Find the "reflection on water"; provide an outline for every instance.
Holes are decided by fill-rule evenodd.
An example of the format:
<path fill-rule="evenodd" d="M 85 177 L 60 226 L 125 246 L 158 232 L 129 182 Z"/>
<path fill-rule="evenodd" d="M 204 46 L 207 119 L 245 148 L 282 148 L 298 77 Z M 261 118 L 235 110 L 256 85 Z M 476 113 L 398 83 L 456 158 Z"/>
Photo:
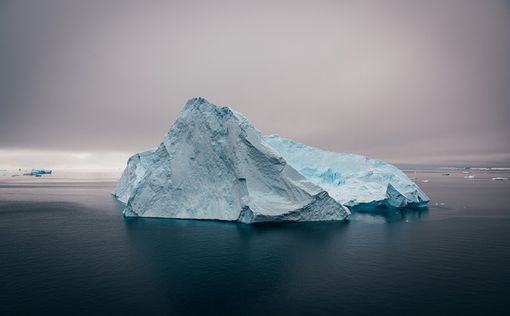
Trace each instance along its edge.
<path fill-rule="evenodd" d="M 268 223 L 247 224 L 224 222 L 224 224 L 233 224 L 241 230 L 245 231 L 249 231 L 250 234 L 257 230 L 277 228 L 284 230 L 289 227 L 294 227 L 291 225 L 300 225 L 300 227 L 309 229 L 309 225 L 314 228 L 321 227 L 320 229 L 325 229 L 319 225 L 346 225 L 351 221 L 377 224 L 401 222 L 419 221 L 425 219 L 429 213 L 429 207 L 423 207 L 421 208 L 404 208 L 400 209 L 396 208 L 379 209 L 377 210 L 351 211 L 351 214 L 347 220 L 339 223 L 294 223 L 290 222 Z M 134 224 L 138 221 L 148 220 L 149 221 L 163 221 L 171 219 L 159 218 L 161 219 L 154 218 L 150 219 L 144 218 L 126 218 L 127 223 Z M 115 204 L 121 213 L 125 205 L 115 200 Z M 187 222 L 196 222 L 193 220 L 181 220 Z M 221 221 L 213 221 L 211 222 L 222 223 Z"/>
<path fill-rule="evenodd" d="M 359 221 L 367 223 L 374 223 L 379 224 L 384 223 L 403 222 L 416 221 L 421 220 L 427 217 L 429 212 L 429 208 L 413 208 L 393 209 L 390 208 L 386 209 L 371 211 L 353 211 L 348 220 L 355 221 Z"/>
<path fill-rule="evenodd" d="M 144 269 L 138 272 L 155 280 L 159 291 L 168 296 L 175 314 L 208 314 L 208 306 L 215 306 L 215 311 L 221 314 L 226 313 L 257 314 L 261 311 L 271 311 L 276 314 L 287 314 L 294 298 L 307 304 L 298 304 L 289 310 L 308 309 L 319 313 L 322 308 L 320 299 L 309 300 L 308 294 L 298 293 L 306 288 L 318 290 L 322 287 L 330 287 L 335 296 L 348 296 L 347 288 L 342 286 L 336 288 L 334 280 L 342 270 L 341 266 L 335 268 L 330 265 L 341 262 L 342 253 L 349 249 L 341 246 L 349 239 L 344 236 L 349 231 L 350 222 L 308 223 L 289 223 L 248 225 L 215 221 L 208 221 L 134 218 L 125 220 L 125 225 L 130 244 L 134 253 L 144 260 Z M 331 281 L 322 280 L 329 274 L 322 274 L 321 271 L 330 271 Z M 276 299 L 280 302 L 278 304 L 270 303 Z"/>

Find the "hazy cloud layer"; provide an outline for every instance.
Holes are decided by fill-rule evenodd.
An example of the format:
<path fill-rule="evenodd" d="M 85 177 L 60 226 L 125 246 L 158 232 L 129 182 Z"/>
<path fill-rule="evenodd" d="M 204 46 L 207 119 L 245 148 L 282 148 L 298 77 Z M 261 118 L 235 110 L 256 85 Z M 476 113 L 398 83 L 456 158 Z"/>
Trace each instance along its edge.
<path fill-rule="evenodd" d="M 157 145 L 188 98 L 202 96 L 219 105 L 229 105 L 242 112 L 264 133 L 275 133 L 330 150 L 357 152 L 396 162 L 498 161 L 504 163 L 510 161 L 510 1 L 439 0 L 435 1 L 238 1 L 7 1 L 0 1 L 0 150 L 21 154 L 25 150 L 56 152 L 133 152 Z"/>

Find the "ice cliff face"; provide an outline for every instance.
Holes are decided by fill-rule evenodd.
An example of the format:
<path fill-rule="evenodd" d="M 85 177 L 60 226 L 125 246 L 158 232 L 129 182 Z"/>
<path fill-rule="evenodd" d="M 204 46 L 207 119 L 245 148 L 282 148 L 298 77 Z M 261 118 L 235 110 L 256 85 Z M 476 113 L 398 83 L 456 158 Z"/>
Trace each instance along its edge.
<path fill-rule="evenodd" d="M 147 170 L 151 167 L 152 163 L 153 155 L 157 148 L 153 148 L 143 152 L 135 154 L 129 158 L 126 169 L 124 171 L 113 193 L 114 196 L 120 201 L 126 204 L 129 198 L 133 193 L 135 189 L 145 175 Z"/>
<path fill-rule="evenodd" d="M 385 162 L 368 158 L 360 155 L 330 152 L 308 146 L 274 135 L 264 137 L 265 141 L 278 151 L 289 163 L 308 179 L 328 192 L 336 201 L 353 209 L 363 209 L 368 210 L 380 207 L 421 207 L 426 205 L 429 200 L 428 196 L 398 168 Z"/>
<path fill-rule="evenodd" d="M 190 219 L 213 219 L 251 223 L 269 221 L 310 221 L 343 220 L 350 214 L 348 209 L 329 196 L 325 190 L 308 180 L 298 172 L 274 149 L 266 142 L 260 132 L 242 115 L 226 107 L 217 107 L 201 97 L 189 100 L 158 148 L 132 156 L 113 194 L 126 205 L 124 212 L 125 216 L 160 217 Z"/>

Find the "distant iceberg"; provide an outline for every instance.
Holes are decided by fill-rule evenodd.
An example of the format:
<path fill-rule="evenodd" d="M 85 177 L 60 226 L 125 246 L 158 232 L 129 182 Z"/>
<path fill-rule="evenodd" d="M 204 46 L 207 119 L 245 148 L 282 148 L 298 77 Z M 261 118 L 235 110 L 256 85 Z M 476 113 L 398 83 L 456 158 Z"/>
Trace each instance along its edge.
<path fill-rule="evenodd" d="M 52 170 L 38 169 L 32 169 L 31 172 L 33 174 L 41 174 L 39 175 L 48 174 L 52 174 Z"/>
<path fill-rule="evenodd" d="M 217 107 L 201 97 L 189 100 L 158 148 L 149 150 L 131 157 L 113 194 L 120 201 L 126 204 L 123 215 L 131 217 L 165 217 L 187 219 L 204 219 L 234 221 L 249 223 L 276 221 L 333 221 L 345 219 L 350 213 L 348 209 L 329 196 L 325 190 L 308 180 L 291 166 L 276 150 L 266 143 L 260 132 L 242 115 L 226 107 Z"/>
<path fill-rule="evenodd" d="M 227 107 L 219 107 L 202 98 L 195 98 L 188 101 L 159 147 L 136 154 L 131 157 L 112 195 L 125 204 L 124 215 L 130 217 L 165 217 L 187 219 L 204 219 L 234 221 L 249 223 L 276 221 L 333 221 L 346 219 L 350 214 L 349 208 L 358 209 L 374 209 L 378 207 L 419 207 L 425 205 L 429 199 L 401 170 L 389 164 L 358 155 L 327 152 L 274 135 L 264 136 L 242 115 Z"/>
<path fill-rule="evenodd" d="M 264 136 L 265 141 L 278 151 L 289 163 L 308 179 L 325 190 L 338 202 L 355 210 L 370 210 L 382 207 L 393 207 L 397 208 L 410 207 L 422 207 L 427 205 L 429 199 L 427 195 L 397 167 L 379 160 L 371 159 L 365 156 L 355 154 L 330 152 L 304 145 L 289 139 L 283 138 L 277 135 Z"/>
<path fill-rule="evenodd" d="M 52 170 L 38 169 L 32 169 L 29 173 L 25 173 L 22 175 L 29 176 L 39 176 L 48 174 L 52 174 Z"/>

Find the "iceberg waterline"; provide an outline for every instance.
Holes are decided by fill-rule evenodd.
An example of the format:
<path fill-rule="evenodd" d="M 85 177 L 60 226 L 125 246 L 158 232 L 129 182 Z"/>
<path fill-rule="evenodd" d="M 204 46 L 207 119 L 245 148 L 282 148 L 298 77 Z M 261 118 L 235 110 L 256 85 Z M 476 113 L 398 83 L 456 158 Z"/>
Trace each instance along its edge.
<path fill-rule="evenodd" d="M 202 98 L 195 98 L 188 101 L 165 137 L 159 147 L 131 156 L 113 194 L 118 200 L 126 204 L 124 211 L 124 216 L 163 217 L 190 219 L 212 219 L 251 223 L 271 221 L 333 221 L 346 219 L 351 212 L 346 206 L 352 207 L 363 204 L 385 205 L 399 207 L 425 204 L 428 200 L 425 194 L 397 168 L 379 161 L 369 160 L 381 165 L 350 163 L 348 168 L 344 168 L 342 162 L 350 162 L 347 158 L 368 159 L 357 155 L 329 153 L 288 140 L 275 135 L 264 136 L 242 115 L 227 107 L 219 107 Z M 342 177 L 350 169 L 356 177 Z M 346 155 L 343 160 L 336 161 L 333 155 Z M 299 149 L 303 150 L 304 159 L 300 160 Z M 372 171 L 372 176 L 361 175 Z M 381 170 L 387 172 L 381 176 Z M 417 190 L 412 191 L 412 184 Z"/>

